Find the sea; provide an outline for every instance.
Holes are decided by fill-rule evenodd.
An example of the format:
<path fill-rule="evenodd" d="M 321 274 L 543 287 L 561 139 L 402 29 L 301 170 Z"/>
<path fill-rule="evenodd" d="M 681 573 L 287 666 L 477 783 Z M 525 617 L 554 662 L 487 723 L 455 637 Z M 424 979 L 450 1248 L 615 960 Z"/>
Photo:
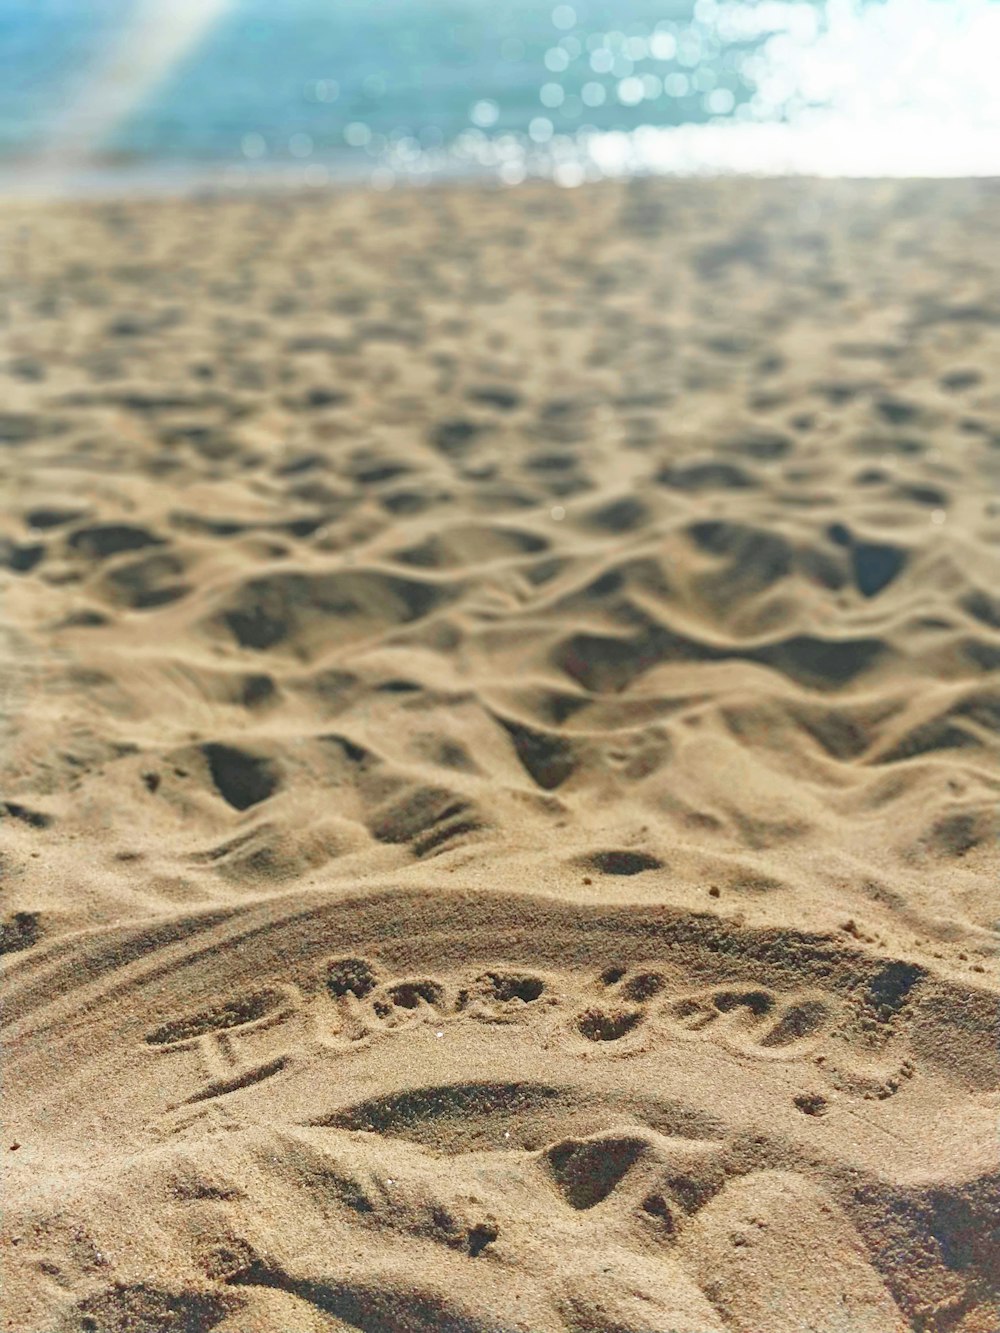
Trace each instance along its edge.
<path fill-rule="evenodd" d="M 75 191 L 116 183 L 149 188 L 187 183 L 237 189 L 265 178 L 316 187 L 338 180 L 360 180 L 382 189 L 464 175 L 488 175 L 507 185 L 546 176 L 568 187 L 605 177 L 649 173 L 718 173 L 923 176 L 1000 175 L 1000 0 L 547 0 L 24 0 L 0 0 L 0 193 L 47 186 Z"/>

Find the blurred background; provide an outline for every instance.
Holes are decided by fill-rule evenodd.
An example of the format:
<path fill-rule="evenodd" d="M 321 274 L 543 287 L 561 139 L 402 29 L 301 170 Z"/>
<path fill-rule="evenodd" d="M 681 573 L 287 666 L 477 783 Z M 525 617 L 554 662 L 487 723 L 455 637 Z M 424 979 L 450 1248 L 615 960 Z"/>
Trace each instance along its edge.
<path fill-rule="evenodd" d="M 265 176 L 305 185 L 360 178 L 380 188 L 456 174 L 489 173 L 510 185 L 539 174 L 569 186 L 605 176 L 650 171 L 736 171 L 863 175 L 1000 175 L 1000 0 L 580 0 L 553 4 L 545 0 L 207 0 L 0 0 L 0 189 L 81 188 L 114 180 L 173 188 L 179 180 L 236 188 Z"/>

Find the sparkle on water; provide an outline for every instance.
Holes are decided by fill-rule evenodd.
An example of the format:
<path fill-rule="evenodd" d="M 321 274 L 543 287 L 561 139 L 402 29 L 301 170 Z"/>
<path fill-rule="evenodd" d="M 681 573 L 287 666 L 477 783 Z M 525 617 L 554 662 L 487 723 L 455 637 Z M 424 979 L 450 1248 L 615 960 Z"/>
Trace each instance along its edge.
<path fill-rule="evenodd" d="M 492 174 L 509 185 L 540 174 L 569 187 L 589 180 L 646 172 L 744 171 L 860 175 L 1000 174 L 1000 85 L 993 68 L 1000 45 L 1000 0 L 635 0 L 626 11 L 606 0 L 551 5 L 519 0 L 500 12 L 473 0 L 453 0 L 446 14 L 418 0 L 387 0 L 377 11 L 354 0 L 333 8 L 323 0 L 288 0 L 280 9 L 264 0 L 182 0 L 168 9 L 153 0 L 82 0 L 78 50 L 57 45 L 54 15 L 66 16 L 65 0 L 38 0 L 34 36 L 0 60 L 21 61 L 0 91 L 0 157 L 148 162 L 199 164 L 235 187 L 269 172 L 318 186 L 337 176 L 360 175 L 378 188 L 469 172 Z M 0 32 L 28 23 L 21 0 L 0 0 Z M 32 72 L 34 58 L 39 70 L 64 69 L 63 85 L 45 96 Z M 141 41 L 142 61 L 127 63 Z"/>

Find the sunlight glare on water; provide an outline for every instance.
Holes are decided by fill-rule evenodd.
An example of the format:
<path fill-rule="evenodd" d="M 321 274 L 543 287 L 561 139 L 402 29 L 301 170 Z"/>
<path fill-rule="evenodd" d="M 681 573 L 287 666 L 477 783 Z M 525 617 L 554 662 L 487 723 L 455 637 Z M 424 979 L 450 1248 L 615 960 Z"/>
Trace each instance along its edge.
<path fill-rule="evenodd" d="M 635 0 L 627 6 L 596 0 L 556 4 L 519 0 L 500 10 L 477 0 L 386 0 L 376 8 L 360 1 L 178 0 L 168 6 L 156 0 L 0 0 L 0 63 L 8 76 L 0 88 L 0 159 L 27 169 L 54 162 L 69 171 L 120 168 L 244 183 L 265 174 L 316 185 L 338 177 L 370 180 L 382 187 L 464 173 L 491 174 L 510 185 L 537 174 L 570 186 L 590 179 L 634 173 L 728 171 L 857 175 L 979 175 L 1000 173 L 1000 85 L 993 70 L 1000 45 L 1000 0 Z"/>

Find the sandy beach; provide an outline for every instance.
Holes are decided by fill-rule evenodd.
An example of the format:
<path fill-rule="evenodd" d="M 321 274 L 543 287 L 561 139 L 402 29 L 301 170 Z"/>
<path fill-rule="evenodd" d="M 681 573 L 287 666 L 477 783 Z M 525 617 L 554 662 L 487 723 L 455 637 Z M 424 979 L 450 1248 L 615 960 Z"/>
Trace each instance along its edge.
<path fill-rule="evenodd" d="M 997 1333 L 1000 1328 L 1000 907 L 1000 185 L 993 183 L 728 180 L 269 195 L 3 206 L 1 213 L 2 694 L 3 1328 L 26 1333 Z"/>

